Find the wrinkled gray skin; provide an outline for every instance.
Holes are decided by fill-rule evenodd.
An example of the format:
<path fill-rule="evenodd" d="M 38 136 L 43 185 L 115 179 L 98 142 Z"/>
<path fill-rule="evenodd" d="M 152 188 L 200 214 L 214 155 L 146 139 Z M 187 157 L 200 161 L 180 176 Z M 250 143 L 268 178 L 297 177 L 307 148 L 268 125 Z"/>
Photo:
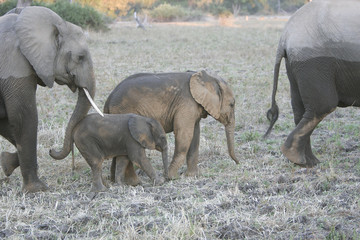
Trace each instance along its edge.
<path fill-rule="evenodd" d="M 237 164 L 238 162 L 234 152 L 235 106 L 235 100 L 231 89 L 225 81 L 217 77 L 212 76 L 204 71 L 198 72 L 168 73 L 153 74 L 149 73 L 142 73 L 133 75 L 124 80 L 115 88 L 106 101 L 104 109 L 104 113 L 133 113 L 158 120 L 163 127 L 166 133 L 174 132 L 175 138 L 175 149 L 173 159 L 169 168 L 169 179 L 177 178 L 177 170 L 187 161 L 187 166 L 186 176 L 194 176 L 198 174 L 198 169 L 197 165 L 198 161 L 200 134 L 200 120 L 210 115 L 223 124 L 226 132 L 228 150 L 230 155 Z"/>
<path fill-rule="evenodd" d="M 61 85 L 66 84 L 74 92 L 78 89 L 78 100 L 74 111 L 67 125 L 63 148 L 60 152 L 52 151 L 55 156 L 60 157 L 69 154 L 71 147 L 69 139 L 73 128 L 87 113 L 91 105 L 85 96 L 83 88 L 87 89 L 93 98 L 95 91 L 95 82 L 91 57 L 87 45 L 86 40 L 81 28 L 65 21 L 52 11 L 43 7 L 28 7 L 20 11 L 13 11 L 19 14 L 11 13 L 0 17 L 0 134 L 16 147 L 17 152 L 13 153 L 3 152 L 1 156 L 1 165 L 6 175 L 10 176 L 19 165 L 23 178 L 23 192 L 30 192 L 42 191 L 49 188 L 38 178 L 37 151 L 37 135 L 38 117 L 36 103 L 36 93 L 37 85 L 51 87 L 56 82 Z"/>
<path fill-rule="evenodd" d="M 291 17 L 282 34 L 278 47 L 274 72 L 274 85 L 272 97 L 272 107 L 268 110 L 267 116 L 271 123 L 265 137 L 269 134 L 278 116 L 278 107 L 275 100 L 281 59 L 285 58 L 287 73 L 290 82 L 291 92 L 291 101 L 296 127 L 287 138 L 281 149 L 283 153 L 291 162 L 304 167 L 312 167 L 320 162 L 312 152 L 310 138 L 314 129 L 323 118 L 338 107 L 360 106 L 360 20 L 360 1 L 350 0 L 339 1 L 335 0 L 314 0 L 301 8 Z"/>
<path fill-rule="evenodd" d="M 112 179 L 117 183 L 125 183 L 131 185 L 136 185 L 141 182 L 134 170 L 133 163 L 141 167 L 153 182 L 155 184 L 160 184 L 165 181 L 158 177 L 146 156 L 145 149 L 157 150 L 162 152 L 162 156 L 164 168 L 164 177 L 167 178 L 168 164 L 168 149 L 167 145 L 166 134 L 159 122 L 153 119 L 133 114 L 107 114 L 103 117 L 97 114 L 90 114 L 80 121 L 73 131 L 73 139 L 76 146 L 91 168 L 93 177 L 92 192 L 98 192 L 106 190 L 104 179 L 102 177 L 102 164 L 105 159 L 110 158 L 116 158 L 116 168 L 112 175 Z"/>

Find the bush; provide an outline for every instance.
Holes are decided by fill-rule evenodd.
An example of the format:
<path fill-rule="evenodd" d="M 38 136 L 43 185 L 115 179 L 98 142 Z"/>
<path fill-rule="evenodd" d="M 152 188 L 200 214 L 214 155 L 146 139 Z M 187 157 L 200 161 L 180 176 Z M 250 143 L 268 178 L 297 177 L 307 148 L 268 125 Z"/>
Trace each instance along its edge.
<path fill-rule="evenodd" d="M 182 19 L 186 16 L 186 12 L 184 8 L 180 6 L 173 6 L 169 4 L 165 3 L 162 4 L 158 6 L 150 12 L 150 16 L 152 17 L 154 21 L 159 21 L 161 22 L 178 20 Z"/>
<path fill-rule="evenodd" d="M 48 3 L 36 2 L 32 5 L 43 6 L 47 7 L 55 12 L 65 20 L 75 24 L 84 28 L 91 28 L 97 31 L 99 30 L 103 30 L 107 29 L 106 24 L 105 26 L 104 16 L 103 16 L 93 8 L 89 6 L 82 6 L 77 3 L 71 3 L 67 1 L 63 0 L 64 1 L 57 1 L 54 3 L 46 4 Z"/>
<path fill-rule="evenodd" d="M 175 21 L 197 21 L 202 19 L 203 17 L 203 12 L 199 10 L 193 10 L 185 8 L 179 5 L 171 5 L 167 3 L 162 3 L 149 12 L 149 14 L 152 18 L 153 20 L 158 22 Z"/>
<path fill-rule="evenodd" d="M 218 4 L 214 3 L 209 5 L 209 9 L 208 9 L 211 14 L 215 16 L 229 17 L 229 16 L 233 14 L 223 5 Z"/>
<path fill-rule="evenodd" d="M 17 3 L 17 1 L 15 0 L 9 0 L 1 4 L 0 5 L 0 16 L 4 15 L 5 14 L 12 9 L 16 7 Z"/>
<path fill-rule="evenodd" d="M 76 3 L 70 3 L 64 0 L 62 1 L 57 1 L 53 3 L 33 2 L 32 5 L 37 6 L 43 6 L 48 8 L 52 10 L 65 20 L 75 24 L 84 28 L 91 28 L 97 31 L 100 30 L 106 30 L 107 28 L 105 24 L 105 17 L 91 7 L 87 6 L 82 6 Z M 0 15 L 4 14 L 10 10 L 16 7 L 17 0 L 9 0 L 4 3 L 0 5 Z"/>

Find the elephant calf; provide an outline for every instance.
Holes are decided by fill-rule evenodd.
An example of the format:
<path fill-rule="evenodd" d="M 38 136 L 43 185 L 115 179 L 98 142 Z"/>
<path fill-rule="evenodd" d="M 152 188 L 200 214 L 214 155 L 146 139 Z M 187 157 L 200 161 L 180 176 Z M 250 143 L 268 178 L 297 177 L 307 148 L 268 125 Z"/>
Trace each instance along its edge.
<path fill-rule="evenodd" d="M 238 160 L 235 155 L 234 146 L 235 114 L 235 100 L 231 88 L 225 81 L 218 77 L 212 76 L 205 71 L 199 72 L 161 73 L 157 74 L 149 73 L 141 73 L 130 76 L 121 82 L 112 92 L 109 96 L 105 104 L 104 109 L 105 113 L 117 114 L 132 113 L 137 114 L 155 119 L 162 125 L 166 133 L 174 132 L 175 138 L 175 147 L 174 156 L 169 168 L 169 178 L 173 179 L 177 177 L 177 172 L 183 163 L 187 163 L 187 167 L 186 175 L 193 176 L 199 172 L 197 167 L 199 151 L 200 131 L 200 120 L 210 115 L 225 126 L 228 150 L 231 157 L 238 164 Z"/>
<path fill-rule="evenodd" d="M 141 182 L 134 170 L 133 163 L 140 166 L 155 184 L 160 184 L 165 181 L 158 177 L 146 156 L 145 149 L 155 149 L 162 152 L 162 158 L 164 166 L 164 177 L 167 178 L 168 165 L 167 146 L 166 134 L 158 121 L 148 118 L 133 114 L 108 114 L 102 117 L 98 114 L 90 114 L 78 123 L 73 132 L 73 141 L 80 152 L 90 166 L 92 170 L 93 179 L 92 192 L 97 192 L 106 190 L 102 176 L 102 170 L 101 166 L 104 159 L 116 157 L 116 167 L 112 173 L 112 180 L 118 183 L 122 182 L 131 185 L 136 185 Z"/>

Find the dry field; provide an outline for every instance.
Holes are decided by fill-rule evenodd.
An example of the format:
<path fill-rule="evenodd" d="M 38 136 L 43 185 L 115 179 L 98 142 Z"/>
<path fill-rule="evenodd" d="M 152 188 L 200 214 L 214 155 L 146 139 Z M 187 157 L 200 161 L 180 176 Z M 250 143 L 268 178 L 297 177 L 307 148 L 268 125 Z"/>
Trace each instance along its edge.
<path fill-rule="evenodd" d="M 111 26 L 111 31 L 104 33 L 89 32 L 89 43 L 94 63 L 97 82 L 97 95 L 95 100 L 101 108 L 112 89 L 126 76 L 140 72 L 156 72 L 198 70 L 204 69 L 217 74 L 229 82 L 236 96 L 236 152 L 241 162 L 236 166 L 227 153 L 225 134 L 223 126 L 210 117 L 201 121 L 200 164 L 201 175 L 195 178 L 180 177 L 161 186 L 152 186 L 144 172 L 138 171 L 144 185 L 135 187 L 110 185 L 108 191 L 91 198 L 89 192 L 91 185 L 91 171 L 84 159 L 76 151 L 76 171 L 71 173 L 71 155 L 61 161 L 54 161 L 47 153 L 52 146 L 60 147 L 63 139 L 64 129 L 76 102 L 77 94 L 73 94 L 67 87 L 57 86 L 52 89 L 39 88 L 37 93 L 39 117 L 38 148 L 39 175 L 51 187 L 49 192 L 24 195 L 21 191 L 21 176 L 18 168 L 8 179 L 0 172 L 0 238 L 19 239 L 276 239 L 360 239 L 360 150 L 359 146 L 360 126 L 360 114 L 357 108 L 338 109 L 324 120 L 315 131 L 312 139 L 314 151 L 322 163 L 311 170 L 297 167 L 284 158 L 278 149 L 294 126 L 290 104 L 289 87 L 284 64 L 281 69 L 277 99 L 280 110 L 280 116 L 270 137 L 266 140 L 261 139 L 268 126 L 265 113 L 270 106 L 273 64 L 278 40 L 286 20 L 282 18 L 254 19 L 247 21 L 243 19 L 233 19 L 195 23 L 151 24 L 146 31 L 136 28 L 134 23 L 118 23 Z M 148 155 L 157 170 L 162 171 L 161 154 L 149 150 Z M 1 151 L 15 151 L 5 140 L 1 140 Z M 104 162 L 103 173 L 108 178 L 110 160 Z M 169 133 L 170 157 L 174 148 L 174 137 Z M 179 170 L 184 173 L 185 166 Z"/>

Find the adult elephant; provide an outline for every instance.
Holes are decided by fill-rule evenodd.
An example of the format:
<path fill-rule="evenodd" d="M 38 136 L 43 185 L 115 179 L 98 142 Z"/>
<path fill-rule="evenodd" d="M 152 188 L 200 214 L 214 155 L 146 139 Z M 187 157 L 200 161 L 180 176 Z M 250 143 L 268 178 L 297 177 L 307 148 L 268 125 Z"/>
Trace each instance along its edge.
<path fill-rule="evenodd" d="M 278 107 L 275 100 L 281 59 L 285 57 L 287 73 L 290 82 L 291 94 L 291 101 L 296 127 L 287 138 L 281 149 L 283 153 L 291 162 L 304 167 L 312 167 L 319 163 L 311 148 L 310 136 L 320 121 L 337 107 L 360 106 L 360 43 L 359 39 L 360 29 L 360 1 L 352 0 L 314 0 L 301 8 L 290 18 L 284 30 L 279 43 L 275 62 L 272 99 L 272 105 L 268 112 L 267 116 L 271 123 L 265 136 L 269 134 L 278 116 Z"/>
<path fill-rule="evenodd" d="M 78 100 L 74 111 L 67 125 L 63 148 L 60 152 L 55 151 L 51 152 L 54 157 L 60 157 L 69 153 L 72 147 L 69 140 L 73 128 L 87 113 L 91 105 L 86 97 L 85 90 L 93 97 L 95 93 L 95 82 L 92 62 L 84 34 L 81 28 L 65 21 L 52 11 L 43 7 L 27 7 L 17 14 L 11 13 L 0 17 L 0 134 L 16 147 L 17 152 L 13 153 L 3 152 L 1 156 L 1 165 L 6 175 L 10 176 L 15 168 L 20 167 L 23 178 L 23 191 L 29 193 L 48 189 L 47 185 L 40 180 L 37 171 L 37 135 L 38 117 L 36 103 L 36 93 L 37 85 L 51 87 L 56 82 L 61 85 L 66 84 L 74 92 L 78 89 Z"/>
<path fill-rule="evenodd" d="M 105 104 L 104 113 L 133 113 L 155 119 L 159 121 L 163 127 L 166 133 L 174 131 L 175 139 L 175 147 L 174 156 L 169 168 L 168 174 L 171 179 L 176 178 L 178 169 L 187 160 L 187 168 L 186 175 L 193 176 L 198 173 L 197 165 L 198 161 L 200 134 L 200 120 L 210 115 L 220 122 L 225 125 L 228 150 L 230 155 L 237 164 L 238 162 L 234 152 L 234 140 L 235 118 L 234 110 L 235 104 L 235 100 L 231 89 L 225 81 L 217 77 L 212 76 L 203 70 L 199 72 L 167 73 L 154 74 L 150 73 L 143 73 L 132 75 L 121 82 L 113 91 L 109 96 Z M 115 162 L 113 159 L 112 170 L 112 175 L 114 174 Z"/>

